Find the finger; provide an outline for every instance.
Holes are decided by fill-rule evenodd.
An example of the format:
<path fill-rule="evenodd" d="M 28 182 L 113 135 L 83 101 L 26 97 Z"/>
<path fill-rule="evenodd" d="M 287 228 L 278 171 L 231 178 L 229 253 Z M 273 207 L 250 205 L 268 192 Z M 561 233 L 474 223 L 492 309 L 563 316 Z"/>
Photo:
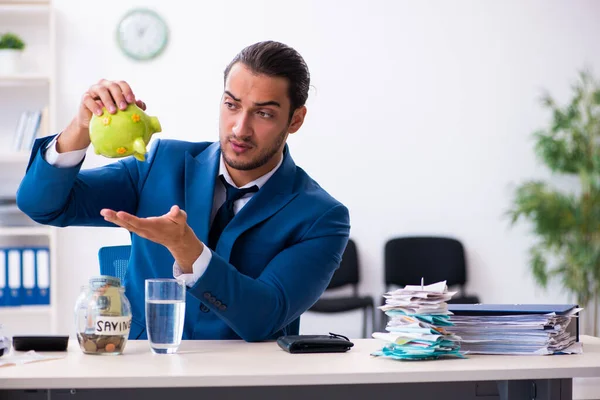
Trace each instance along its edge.
<path fill-rule="evenodd" d="M 121 92 L 122 92 L 125 98 L 128 103 L 132 103 L 136 102 L 136 99 L 134 94 L 130 86 L 127 82 L 123 81 L 117 81 L 116 84 L 121 88 Z"/>
<path fill-rule="evenodd" d="M 82 101 L 82 105 L 90 112 L 95 114 L 99 116 L 103 113 L 102 107 L 102 103 L 93 99 L 92 95 L 88 92 L 86 92 L 83 96 Z"/>
<path fill-rule="evenodd" d="M 119 218 L 118 219 L 117 213 L 111 210 L 105 209 L 101 210 L 101 214 L 107 222 L 110 222 L 126 229 L 141 236 L 139 231 L 134 227 L 125 221 Z"/>
<path fill-rule="evenodd" d="M 112 114 L 116 113 L 116 108 L 115 103 L 108 88 L 102 85 L 95 85 L 90 88 L 89 92 L 95 100 L 99 98 L 108 111 Z"/>
<path fill-rule="evenodd" d="M 180 210 L 178 206 L 177 205 L 173 205 L 170 209 L 169 213 L 168 211 L 168 216 L 175 218 L 179 213 Z"/>
<path fill-rule="evenodd" d="M 101 215 L 106 218 L 116 218 L 116 212 L 110 209 L 102 209 L 100 212 Z"/>
<path fill-rule="evenodd" d="M 177 224 L 185 223 L 185 222 L 187 218 L 187 214 L 176 205 L 174 205 L 167 214 L 166 216 L 172 221 Z"/>
<path fill-rule="evenodd" d="M 120 211 L 116 213 L 116 217 L 120 220 L 136 229 L 143 229 L 148 227 L 147 220 L 146 222 L 144 218 L 139 218 L 133 215 L 126 212 Z"/>
<path fill-rule="evenodd" d="M 140 236 L 142 236 L 138 230 L 125 222 L 117 218 L 113 219 L 115 220 L 110 220 L 106 218 L 104 219 L 107 220 L 107 221 L 126 229 L 131 232 L 138 234 Z"/>
<path fill-rule="evenodd" d="M 122 90 L 121 86 L 114 82 L 110 82 L 106 84 L 106 86 L 119 109 L 124 110 L 126 109 L 128 104 L 122 91 Z"/>
<path fill-rule="evenodd" d="M 146 109 L 146 105 L 143 101 L 139 100 L 137 100 L 136 103 L 137 106 L 141 108 L 141 109 L 145 111 Z"/>
<path fill-rule="evenodd" d="M 146 238 L 161 233 L 164 227 L 165 217 L 152 217 L 140 218 L 125 212 L 120 211 L 116 213 L 116 217 L 119 222 L 128 226 L 128 229 Z"/>

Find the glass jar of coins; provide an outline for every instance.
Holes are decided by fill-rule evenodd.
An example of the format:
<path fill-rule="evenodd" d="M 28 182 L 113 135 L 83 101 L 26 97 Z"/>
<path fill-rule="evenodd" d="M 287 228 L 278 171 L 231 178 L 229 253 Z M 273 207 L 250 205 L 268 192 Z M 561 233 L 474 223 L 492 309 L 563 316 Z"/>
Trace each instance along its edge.
<path fill-rule="evenodd" d="M 77 339 L 82 350 L 85 354 L 107 355 L 117 355 L 123 352 L 128 338 L 131 322 L 131 306 L 125 294 L 125 288 L 121 286 L 121 279 L 110 276 L 97 276 L 89 279 L 89 285 L 83 287 L 75 305 L 75 319 Z"/>

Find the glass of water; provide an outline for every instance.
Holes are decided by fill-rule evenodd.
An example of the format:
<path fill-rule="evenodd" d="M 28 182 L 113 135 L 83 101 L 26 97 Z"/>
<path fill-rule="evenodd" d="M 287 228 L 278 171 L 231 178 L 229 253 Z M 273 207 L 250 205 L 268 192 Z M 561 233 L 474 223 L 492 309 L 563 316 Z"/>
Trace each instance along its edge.
<path fill-rule="evenodd" d="M 181 342 L 183 331 L 185 312 L 185 304 L 186 288 L 184 280 L 175 279 L 145 279 L 146 329 L 147 327 L 148 337 L 152 351 L 157 354 L 171 354 L 176 352 Z"/>

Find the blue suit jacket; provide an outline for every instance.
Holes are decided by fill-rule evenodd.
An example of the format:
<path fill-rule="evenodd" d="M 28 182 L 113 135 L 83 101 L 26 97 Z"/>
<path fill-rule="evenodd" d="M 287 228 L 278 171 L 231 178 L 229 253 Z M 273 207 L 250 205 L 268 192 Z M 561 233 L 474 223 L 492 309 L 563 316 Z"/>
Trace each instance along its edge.
<path fill-rule="evenodd" d="M 274 339 L 283 334 L 297 334 L 299 326 L 299 317 L 319 299 L 339 264 L 349 236 L 349 217 L 347 208 L 333 198 L 293 162 L 286 144 L 283 163 L 280 168 L 240 211 L 225 229 L 207 269 L 194 286 L 188 289 L 183 338 L 188 339 L 242 339 L 249 341 Z M 207 244 L 215 181 L 218 171 L 220 152 L 219 143 L 194 143 L 171 140 L 156 140 L 144 163 L 130 157 L 100 168 L 81 170 L 81 164 L 72 168 L 57 168 L 48 164 L 41 155 L 52 137 L 36 140 L 28 168 L 17 194 L 18 207 L 38 223 L 59 226 L 115 226 L 104 220 L 100 213 L 103 208 L 125 211 L 141 217 L 158 216 L 167 213 L 172 205 L 177 205 L 187 212 L 188 222 L 200 240 Z M 173 257 L 165 247 L 132 234 L 132 252 L 125 283 L 133 314 L 130 339 L 145 338 L 144 279 L 159 277 L 172 277 Z"/>

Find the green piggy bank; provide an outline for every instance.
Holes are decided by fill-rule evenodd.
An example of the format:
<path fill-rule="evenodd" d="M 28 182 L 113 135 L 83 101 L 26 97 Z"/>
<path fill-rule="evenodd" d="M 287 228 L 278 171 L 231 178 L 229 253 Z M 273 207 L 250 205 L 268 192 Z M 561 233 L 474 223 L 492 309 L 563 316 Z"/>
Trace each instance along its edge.
<path fill-rule="evenodd" d="M 153 134 L 161 131 L 161 126 L 157 118 L 149 116 L 140 108 L 134 104 L 129 104 L 125 110 L 118 110 L 115 114 L 111 114 L 103 108 L 102 116 L 93 115 L 91 119 L 89 129 L 91 142 L 94 148 L 95 153 L 110 158 L 118 158 L 132 155 L 140 161 L 145 161 L 145 155 L 147 152 L 147 146 Z"/>

